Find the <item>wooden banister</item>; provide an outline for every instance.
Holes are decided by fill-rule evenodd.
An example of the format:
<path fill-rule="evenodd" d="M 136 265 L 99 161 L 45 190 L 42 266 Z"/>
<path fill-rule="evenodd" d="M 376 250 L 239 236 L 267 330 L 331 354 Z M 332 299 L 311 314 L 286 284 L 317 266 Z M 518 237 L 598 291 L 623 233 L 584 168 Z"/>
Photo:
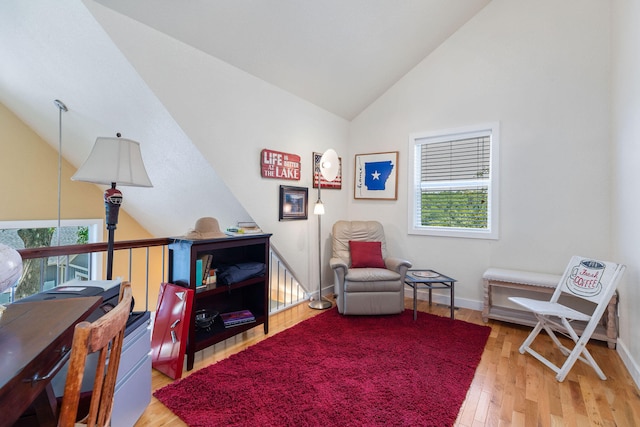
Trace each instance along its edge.
<path fill-rule="evenodd" d="M 56 256 L 62 256 L 76 254 L 103 252 L 107 252 L 107 243 L 95 243 L 44 247 L 21 249 L 17 249 L 23 259 L 33 259 Z M 114 250 L 123 250 L 167 245 L 174 239 L 166 238 L 159 238 L 134 240 L 114 242 Z"/>

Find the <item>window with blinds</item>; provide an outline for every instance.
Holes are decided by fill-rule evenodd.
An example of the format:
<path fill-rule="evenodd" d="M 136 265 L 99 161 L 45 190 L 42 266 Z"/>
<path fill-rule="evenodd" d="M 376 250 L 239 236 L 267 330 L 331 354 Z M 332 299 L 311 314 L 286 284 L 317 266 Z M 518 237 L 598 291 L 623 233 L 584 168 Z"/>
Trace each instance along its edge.
<path fill-rule="evenodd" d="M 427 234 L 466 237 L 497 238 L 497 179 L 497 161 L 497 125 L 492 125 L 451 131 L 412 135 L 410 151 L 413 155 L 413 176 L 409 211 L 411 216 L 409 227 L 410 234 Z"/>

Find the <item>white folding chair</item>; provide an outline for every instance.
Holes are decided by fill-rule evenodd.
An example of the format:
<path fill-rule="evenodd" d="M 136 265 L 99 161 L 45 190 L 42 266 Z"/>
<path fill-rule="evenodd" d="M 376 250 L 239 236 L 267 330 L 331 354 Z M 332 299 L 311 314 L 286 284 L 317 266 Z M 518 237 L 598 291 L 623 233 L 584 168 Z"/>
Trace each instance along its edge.
<path fill-rule="evenodd" d="M 542 301 L 519 297 L 509 297 L 509 300 L 521 306 L 534 314 L 538 321 L 533 330 L 523 343 L 519 349 L 520 353 L 528 352 L 556 373 L 556 379 L 562 382 L 576 361 L 579 360 L 591 366 L 603 381 L 607 378 L 587 349 L 586 345 L 597 326 L 625 270 L 625 265 L 574 256 L 571 260 L 550 300 Z M 530 347 L 534 340 L 543 328 L 566 358 L 561 367 L 554 364 Z M 557 302 L 563 293 L 589 301 L 596 305 L 591 314 L 585 313 L 566 306 Z M 560 341 L 554 333 L 559 333 L 569 336 L 575 343 L 573 349 L 567 348 Z M 587 322 L 580 336 L 571 324 L 572 321 L 578 321 Z"/>

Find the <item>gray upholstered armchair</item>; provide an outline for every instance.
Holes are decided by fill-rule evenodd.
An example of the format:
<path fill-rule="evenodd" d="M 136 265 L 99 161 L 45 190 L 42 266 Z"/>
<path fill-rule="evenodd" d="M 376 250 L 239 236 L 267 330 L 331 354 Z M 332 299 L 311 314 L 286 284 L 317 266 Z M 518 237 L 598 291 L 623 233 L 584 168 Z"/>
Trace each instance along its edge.
<path fill-rule="evenodd" d="M 335 280 L 334 284 L 339 313 L 347 315 L 372 315 L 401 313 L 404 309 L 404 280 L 406 272 L 412 265 L 409 261 L 387 256 L 385 236 L 382 225 L 376 221 L 339 221 L 334 224 L 332 232 L 332 256 L 330 264 L 334 272 Z"/>

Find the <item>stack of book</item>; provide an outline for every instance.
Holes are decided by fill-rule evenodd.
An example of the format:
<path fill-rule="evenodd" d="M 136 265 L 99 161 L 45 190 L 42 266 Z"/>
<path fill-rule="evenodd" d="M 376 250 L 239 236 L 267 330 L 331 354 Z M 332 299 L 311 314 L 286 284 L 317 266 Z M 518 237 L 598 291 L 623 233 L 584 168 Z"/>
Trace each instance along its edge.
<path fill-rule="evenodd" d="M 248 310 L 242 310 L 238 311 L 230 312 L 226 313 L 222 313 L 220 316 L 222 319 L 225 327 L 228 328 L 248 323 L 255 322 L 255 316 Z"/>
<path fill-rule="evenodd" d="M 207 285 L 215 285 L 217 281 L 217 276 L 216 269 L 211 269 L 209 270 L 208 275 L 205 276 L 204 284 Z"/>
<path fill-rule="evenodd" d="M 196 260 L 196 281 L 199 283 L 196 283 L 196 288 L 202 288 L 207 286 L 210 284 L 216 284 L 215 275 L 215 270 L 211 268 L 213 257 L 210 253 L 205 255 L 203 255 Z"/>
<path fill-rule="evenodd" d="M 263 232 L 259 226 L 254 222 L 238 222 L 238 225 L 235 227 L 230 227 L 224 232 L 227 234 L 233 236 L 249 234 L 262 234 Z"/>

